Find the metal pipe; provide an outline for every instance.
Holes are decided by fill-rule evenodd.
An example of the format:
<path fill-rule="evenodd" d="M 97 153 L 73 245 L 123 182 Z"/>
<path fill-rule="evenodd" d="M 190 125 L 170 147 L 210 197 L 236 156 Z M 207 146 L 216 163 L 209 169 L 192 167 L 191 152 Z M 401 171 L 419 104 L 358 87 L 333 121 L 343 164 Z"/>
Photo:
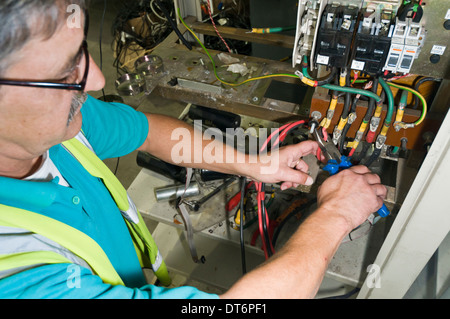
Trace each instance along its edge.
<path fill-rule="evenodd" d="M 185 197 L 190 197 L 195 196 L 200 194 L 199 186 L 196 182 L 192 182 L 185 190 L 185 185 L 179 185 L 156 188 L 155 191 L 156 201 L 165 201 L 178 198 L 182 196 Z"/>

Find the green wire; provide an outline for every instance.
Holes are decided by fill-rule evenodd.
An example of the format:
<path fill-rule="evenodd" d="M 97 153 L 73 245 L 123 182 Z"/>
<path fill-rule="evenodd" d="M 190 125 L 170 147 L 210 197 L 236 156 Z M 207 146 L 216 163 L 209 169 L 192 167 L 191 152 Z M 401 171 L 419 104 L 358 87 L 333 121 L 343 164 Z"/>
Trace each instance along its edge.
<path fill-rule="evenodd" d="M 379 82 L 382 87 L 385 91 L 388 101 L 388 109 L 387 114 L 385 119 L 385 123 L 388 125 L 391 123 L 393 115 L 394 109 L 394 98 L 391 90 L 385 81 L 380 77 L 379 80 Z"/>
<path fill-rule="evenodd" d="M 374 99 L 378 102 L 380 102 L 381 101 L 381 97 L 374 93 L 366 90 L 349 87 L 344 87 L 330 84 L 326 84 L 321 86 L 319 87 L 321 87 L 332 90 L 340 91 L 345 92 L 367 96 Z M 311 79 L 309 75 L 306 67 L 303 67 L 302 70 L 303 75 L 308 78 Z M 303 60 L 307 65 L 307 60 L 306 55 Z"/>
<path fill-rule="evenodd" d="M 265 79 L 273 77 L 290 77 L 297 78 L 298 80 L 298 76 L 294 74 L 283 73 L 279 73 L 262 76 L 251 78 L 250 78 L 239 83 L 233 83 L 227 82 L 223 80 L 218 76 L 217 71 L 216 65 L 212 57 L 209 52 L 200 40 L 193 31 L 189 28 L 181 17 L 180 10 L 178 7 L 178 15 L 182 23 L 186 28 L 193 36 L 197 41 L 203 49 L 209 58 L 212 64 L 215 77 L 222 83 L 226 85 L 233 86 L 239 86 L 248 82 L 258 80 Z"/>
<path fill-rule="evenodd" d="M 215 76 L 221 83 L 232 86 L 239 86 L 248 82 L 256 80 L 265 79 L 273 77 L 288 77 L 299 78 L 296 74 L 283 73 L 279 73 L 262 76 L 258 77 L 250 78 L 239 83 L 231 83 L 224 81 L 218 76 L 215 63 L 212 57 L 209 52 L 195 34 L 186 24 L 182 18 L 180 13 L 180 9 L 178 7 L 178 15 L 182 23 L 186 28 L 194 37 L 206 53 L 212 63 Z M 330 84 L 320 86 L 327 89 L 363 95 L 374 99 L 378 102 L 381 102 L 381 97 L 374 93 L 366 90 L 348 87 L 343 87 Z M 304 76 L 310 78 L 305 67 L 302 69 Z M 391 108 L 393 109 L 393 100 Z"/>

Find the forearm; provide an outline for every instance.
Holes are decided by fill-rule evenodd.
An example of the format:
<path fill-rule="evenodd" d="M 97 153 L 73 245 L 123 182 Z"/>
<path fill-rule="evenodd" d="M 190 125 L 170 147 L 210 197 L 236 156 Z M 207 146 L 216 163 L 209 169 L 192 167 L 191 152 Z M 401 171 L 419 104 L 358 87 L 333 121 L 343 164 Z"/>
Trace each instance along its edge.
<path fill-rule="evenodd" d="M 184 122 L 174 118 L 162 115 L 152 114 L 147 114 L 149 125 L 149 132 L 146 142 L 138 149 L 147 152 L 169 163 L 175 164 L 180 166 L 206 169 L 229 174 L 242 175 L 252 177 L 257 168 L 256 161 L 256 157 L 251 157 L 243 153 L 238 152 L 232 145 L 224 144 L 222 140 L 216 140 L 203 134 L 200 129 L 194 129 L 194 127 Z"/>
<path fill-rule="evenodd" d="M 246 275 L 231 288 L 222 298 L 313 298 L 318 290 L 329 263 L 348 231 L 348 226 L 344 219 L 329 214 L 324 209 L 320 208 L 303 222 L 297 231 L 280 251 L 258 268 Z"/>

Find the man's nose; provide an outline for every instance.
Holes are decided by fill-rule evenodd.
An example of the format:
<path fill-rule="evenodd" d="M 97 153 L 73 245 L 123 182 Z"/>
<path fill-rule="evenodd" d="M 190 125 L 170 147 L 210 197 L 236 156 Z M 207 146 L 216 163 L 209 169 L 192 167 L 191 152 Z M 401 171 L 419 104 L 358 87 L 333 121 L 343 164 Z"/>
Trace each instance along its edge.
<path fill-rule="evenodd" d="M 86 92 L 93 91 L 97 91 L 102 89 L 105 85 L 105 78 L 103 74 L 99 68 L 90 55 L 89 56 L 90 61 L 89 62 L 90 66 L 85 89 Z"/>

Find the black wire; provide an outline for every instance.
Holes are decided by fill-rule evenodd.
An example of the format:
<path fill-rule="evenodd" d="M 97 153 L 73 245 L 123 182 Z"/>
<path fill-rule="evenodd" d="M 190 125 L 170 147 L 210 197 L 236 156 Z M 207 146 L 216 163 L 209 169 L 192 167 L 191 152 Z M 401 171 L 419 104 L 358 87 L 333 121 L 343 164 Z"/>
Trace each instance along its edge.
<path fill-rule="evenodd" d="M 440 82 L 442 80 L 430 77 L 422 77 L 415 83 L 414 88 L 415 91 L 419 91 L 419 87 L 425 82 L 432 81 L 436 82 Z M 419 99 L 416 95 L 412 95 L 414 96 L 414 104 L 413 109 L 417 109 L 419 105 Z"/>
<path fill-rule="evenodd" d="M 375 107 L 375 99 L 371 98 L 370 97 L 368 108 L 364 117 L 364 121 L 369 122 Z M 377 77 L 376 76 L 373 80 L 372 92 L 377 93 L 378 86 L 378 82 L 379 82 Z"/>
<path fill-rule="evenodd" d="M 344 149 L 344 145 L 348 131 L 351 126 L 351 124 L 347 122 L 343 130 L 341 137 L 340 143 L 340 147 L 341 153 L 342 153 Z M 354 113 L 356 110 L 356 106 L 359 100 L 358 94 L 353 98 L 350 110 L 350 113 Z"/>
<path fill-rule="evenodd" d="M 381 153 L 381 148 L 375 148 L 373 152 L 369 158 L 364 164 L 364 165 L 368 167 L 372 165 L 375 160 L 377 160 Z"/>
<path fill-rule="evenodd" d="M 291 217 L 296 215 L 300 212 L 308 208 L 317 202 L 317 198 L 313 198 L 304 204 L 297 207 L 290 212 L 280 223 L 275 230 L 272 240 L 272 244 L 275 248 L 277 239 L 281 231 L 286 223 Z"/>
<path fill-rule="evenodd" d="M 120 63 L 125 61 L 124 57 L 138 55 L 142 54 L 143 50 L 150 50 L 163 41 L 172 32 L 168 21 L 163 21 L 154 26 L 149 26 L 150 24 L 147 20 L 146 16 L 152 14 L 148 1 L 139 2 L 135 1 L 123 1 L 122 5 L 111 26 L 111 32 L 115 37 L 113 50 L 115 51 L 116 55 L 113 65 L 116 69 L 118 76 L 132 71 L 126 67 L 122 67 Z M 135 19 L 141 19 L 141 29 L 132 29 L 129 22 Z M 122 38 L 122 34 L 127 35 Z"/>
<path fill-rule="evenodd" d="M 241 257 L 242 271 L 244 275 L 247 272 L 246 267 L 245 247 L 244 238 L 244 199 L 245 195 L 246 179 L 244 176 L 242 179 L 241 177 L 241 188 L 240 209 L 240 237 Z"/>
<path fill-rule="evenodd" d="M 337 72 L 336 68 L 333 67 L 331 70 L 330 74 L 327 77 L 327 78 L 321 80 L 317 80 L 318 83 L 317 86 L 321 86 L 329 83 L 334 79 Z"/>
<path fill-rule="evenodd" d="M 101 21 L 100 27 L 99 42 L 100 61 L 100 71 L 102 71 L 103 60 L 102 47 L 102 38 L 103 28 L 106 10 L 107 2 L 108 1 L 104 0 L 104 6 Z M 106 98 L 104 88 L 102 88 L 102 92 L 104 101 L 106 101 Z"/>
<path fill-rule="evenodd" d="M 165 6 L 162 4 L 160 0 L 156 0 L 156 2 L 158 6 L 165 16 L 175 32 L 179 38 L 183 43 L 189 50 L 192 50 L 192 46 L 183 36 L 175 23 L 172 19 Z"/>
<path fill-rule="evenodd" d="M 360 291 L 360 288 L 356 288 L 358 287 L 355 288 L 349 292 L 345 294 L 336 296 L 332 296 L 323 298 L 321 299 L 347 299 L 356 293 Z"/>

